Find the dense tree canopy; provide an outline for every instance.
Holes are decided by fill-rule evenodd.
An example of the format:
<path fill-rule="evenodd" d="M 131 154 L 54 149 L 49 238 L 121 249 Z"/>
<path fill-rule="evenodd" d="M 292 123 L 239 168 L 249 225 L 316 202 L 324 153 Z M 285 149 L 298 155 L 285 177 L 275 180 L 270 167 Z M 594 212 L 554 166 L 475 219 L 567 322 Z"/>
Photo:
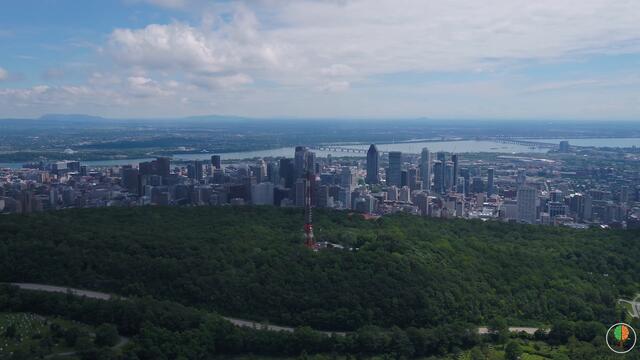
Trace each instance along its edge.
<path fill-rule="evenodd" d="M 611 324 L 616 318 L 616 299 L 621 296 L 631 296 L 637 292 L 640 278 L 640 233 L 636 231 L 574 230 L 563 228 L 474 221 L 427 219 L 401 214 L 368 221 L 358 215 L 335 211 L 315 212 L 317 238 L 356 247 L 357 251 L 326 250 L 315 253 L 302 246 L 301 210 L 264 207 L 182 208 L 143 207 L 130 209 L 112 208 L 60 211 L 24 216 L 13 215 L 0 217 L 0 281 L 33 282 L 101 290 L 127 296 L 150 296 L 228 315 L 284 324 L 334 330 L 355 330 L 366 325 L 429 328 L 455 322 L 486 324 L 496 318 L 505 318 L 510 325 L 530 323 L 550 324 L 559 321 L 597 321 Z M 397 333 L 398 353 L 414 352 Z"/>

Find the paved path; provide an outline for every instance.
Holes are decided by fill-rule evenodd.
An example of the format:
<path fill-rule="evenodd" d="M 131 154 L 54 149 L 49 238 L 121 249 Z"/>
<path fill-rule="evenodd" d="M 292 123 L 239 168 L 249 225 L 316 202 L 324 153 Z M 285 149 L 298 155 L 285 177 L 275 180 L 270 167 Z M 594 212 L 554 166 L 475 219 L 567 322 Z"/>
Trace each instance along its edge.
<path fill-rule="evenodd" d="M 103 300 L 108 300 L 112 298 L 110 294 L 92 291 L 88 291 L 64 287 L 45 285 L 41 284 L 23 283 L 9 283 L 12 285 L 17 286 L 22 289 L 29 290 L 36 290 L 50 292 L 67 293 L 69 292 L 75 295 L 91 298 Z"/>
<path fill-rule="evenodd" d="M 28 283 L 10 283 L 10 284 L 26 290 L 33 290 L 49 292 L 66 293 L 71 293 L 78 296 L 82 296 L 95 299 L 105 300 L 109 300 L 113 298 L 113 296 L 109 294 L 100 292 L 83 290 L 65 287 Z M 224 319 L 239 327 L 244 327 L 258 329 L 264 329 L 272 331 L 281 331 L 292 332 L 296 329 L 293 327 L 281 326 L 261 323 L 253 321 L 223 316 Z M 321 332 L 329 335 L 334 333 L 338 335 L 344 335 L 344 332 Z"/>
<path fill-rule="evenodd" d="M 618 299 L 618 303 L 625 303 L 631 306 L 631 310 L 628 310 L 629 315 L 634 318 L 640 318 L 640 296 L 638 296 L 633 300 Z"/>
<path fill-rule="evenodd" d="M 26 290 L 36 290 L 50 292 L 69 293 L 69 292 L 75 295 L 102 300 L 108 300 L 114 297 L 109 294 L 100 292 L 81 290 L 72 288 L 30 283 L 10 283 L 10 284 Z M 224 319 L 239 327 L 244 327 L 258 329 L 263 329 L 271 331 L 281 331 L 292 332 L 296 329 L 293 327 L 265 324 L 249 320 L 223 316 Z M 539 329 L 535 327 L 509 327 L 509 332 L 524 332 L 532 335 Z M 478 334 L 490 334 L 488 327 L 478 327 Z M 329 335 L 334 334 L 343 336 L 347 334 L 343 332 L 322 331 L 320 332 Z"/>
<path fill-rule="evenodd" d="M 524 332 L 528 334 L 532 335 L 540 328 L 534 327 L 509 327 L 508 330 L 513 333 L 517 333 Z M 482 335 L 487 334 L 491 333 L 490 332 L 488 327 L 479 327 L 478 329 L 478 333 Z"/>

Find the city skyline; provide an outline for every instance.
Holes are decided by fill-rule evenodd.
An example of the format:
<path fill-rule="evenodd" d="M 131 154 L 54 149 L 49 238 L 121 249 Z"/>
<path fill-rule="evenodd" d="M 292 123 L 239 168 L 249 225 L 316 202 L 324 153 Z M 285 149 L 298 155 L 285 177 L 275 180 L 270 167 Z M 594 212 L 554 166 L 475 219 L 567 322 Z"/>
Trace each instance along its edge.
<path fill-rule="evenodd" d="M 603 0 L 542 2 L 492 0 L 490 4 L 459 1 L 445 3 L 410 1 L 400 3 L 387 1 L 295 2 L 273 2 L 174 0 L 132 0 L 84 3 L 67 1 L 45 2 L 31 1 L 5 4 L 0 17 L 0 49 L 4 55 L 0 60 L 0 117 L 32 118 L 49 113 L 80 113 L 119 118 L 144 117 L 177 117 L 208 114 L 220 114 L 256 117 L 443 118 L 486 119 L 594 119 L 638 120 L 640 115 L 637 95 L 640 85 L 636 70 L 640 60 L 638 44 L 640 3 L 629 1 L 611 3 Z"/>
<path fill-rule="evenodd" d="M 511 156 L 494 158 L 471 154 L 472 161 L 457 153 L 438 151 L 433 162 L 430 149 L 424 147 L 419 155 L 390 150 L 381 156 L 375 144 L 370 145 L 366 158 L 319 156 L 306 146 L 296 146 L 288 156 L 247 159 L 238 163 L 226 161 L 222 163 L 219 155 L 212 155 L 209 160 L 175 161 L 172 167 L 170 157 L 160 157 L 133 165 L 90 167 L 78 161 L 57 161 L 26 164 L 23 169 L 0 169 L 0 212 L 28 213 L 77 207 L 132 206 L 210 206 L 267 205 L 305 208 L 305 244 L 316 251 L 320 245 L 314 241 L 311 207 L 354 211 L 374 217 L 401 212 L 428 217 L 476 219 L 582 228 L 593 227 L 637 227 L 640 222 L 636 202 L 640 200 L 640 186 L 636 185 L 637 176 L 621 168 L 587 168 L 569 158 L 588 156 L 599 162 L 609 156 L 607 149 L 573 147 L 566 141 L 562 141 L 546 155 L 546 159 Z"/>

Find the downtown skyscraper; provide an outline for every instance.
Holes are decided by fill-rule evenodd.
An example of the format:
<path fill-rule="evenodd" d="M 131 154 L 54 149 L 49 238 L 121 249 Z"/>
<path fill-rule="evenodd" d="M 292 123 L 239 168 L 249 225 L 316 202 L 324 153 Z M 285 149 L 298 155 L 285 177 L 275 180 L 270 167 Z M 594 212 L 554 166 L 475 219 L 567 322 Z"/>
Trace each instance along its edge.
<path fill-rule="evenodd" d="M 379 166 L 379 153 L 377 148 L 375 144 L 371 144 L 371 145 L 367 153 L 367 161 L 366 168 L 367 166 L 366 183 L 369 184 L 378 184 L 380 179 L 378 174 Z"/>
<path fill-rule="evenodd" d="M 387 185 L 394 185 L 400 187 L 402 186 L 402 153 L 398 151 L 390 151 L 389 154 L 389 166 L 387 174 Z"/>
<path fill-rule="evenodd" d="M 420 177 L 422 181 L 424 189 L 429 190 L 431 187 L 431 174 L 432 166 L 431 155 L 427 147 L 422 149 L 420 161 Z"/>

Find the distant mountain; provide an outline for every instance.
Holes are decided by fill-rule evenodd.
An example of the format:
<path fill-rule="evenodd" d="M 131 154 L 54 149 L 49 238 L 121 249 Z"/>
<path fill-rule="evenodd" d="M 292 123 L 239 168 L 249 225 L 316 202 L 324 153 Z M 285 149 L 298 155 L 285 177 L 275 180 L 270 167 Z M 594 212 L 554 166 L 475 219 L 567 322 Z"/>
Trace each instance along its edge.
<path fill-rule="evenodd" d="M 55 121 L 106 121 L 112 119 L 107 119 L 102 117 L 83 114 L 46 114 L 41 116 L 38 120 Z"/>

